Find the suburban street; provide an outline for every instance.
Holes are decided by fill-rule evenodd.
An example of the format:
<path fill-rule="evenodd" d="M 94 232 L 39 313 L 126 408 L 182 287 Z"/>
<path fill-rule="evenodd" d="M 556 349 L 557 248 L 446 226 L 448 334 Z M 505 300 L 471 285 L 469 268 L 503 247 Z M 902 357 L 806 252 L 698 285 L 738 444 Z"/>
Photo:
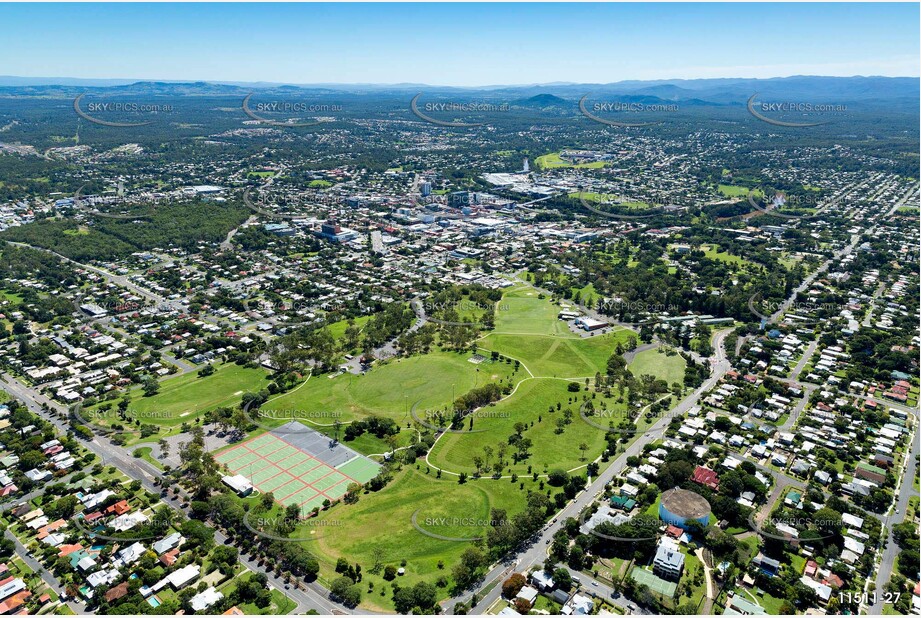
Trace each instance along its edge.
<path fill-rule="evenodd" d="M 139 480 L 146 489 L 156 495 L 160 495 L 164 488 L 154 484 L 154 480 L 163 478 L 162 473 L 153 465 L 143 460 L 132 457 L 128 449 L 114 445 L 104 438 L 97 436 L 91 441 L 80 441 L 83 445 L 99 457 L 103 464 L 114 465 L 132 479 Z M 323 614 L 338 614 L 365 613 L 360 611 L 353 611 L 329 599 L 329 592 L 316 582 L 304 584 L 305 589 L 297 589 L 293 586 L 286 590 L 284 581 L 241 554 L 238 560 L 253 572 L 265 573 L 271 585 L 284 593 L 298 604 L 293 613 L 303 613 L 312 608 Z M 66 434 L 69 428 L 68 423 L 58 418 L 56 412 L 67 413 L 66 409 L 22 384 L 9 374 L 0 374 L 0 386 L 25 404 L 32 412 L 50 422 L 62 433 Z M 183 501 L 168 493 L 161 501 L 175 510 L 184 513 L 188 518 L 189 512 L 181 507 Z M 215 528 L 214 537 L 217 544 L 233 545 L 225 535 Z M 50 412 L 42 408 L 43 404 L 47 406 Z"/>

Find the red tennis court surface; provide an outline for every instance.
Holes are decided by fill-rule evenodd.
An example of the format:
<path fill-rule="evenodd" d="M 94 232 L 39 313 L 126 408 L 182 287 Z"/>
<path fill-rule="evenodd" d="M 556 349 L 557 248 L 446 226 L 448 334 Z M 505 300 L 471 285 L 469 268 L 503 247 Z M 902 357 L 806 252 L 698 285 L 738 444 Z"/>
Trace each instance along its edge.
<path fill-rule="evenodd" d="M 216 460 L 227 467 L 232 474 L 241 474 L 249 479 L 260 492 L 272 492 L 276 500 L 284 505 L 298 504 L 304 514 L 316 507 L 321 507 L 324 500 L 336 500 L 345 494 L 350 483 L 364 484 L 377 475 L 380 468 L 378 464 L 358 454 L 344 463 L 333 467 L 275 435 L 267 433 L 237 445 L 217 455 Z"/>

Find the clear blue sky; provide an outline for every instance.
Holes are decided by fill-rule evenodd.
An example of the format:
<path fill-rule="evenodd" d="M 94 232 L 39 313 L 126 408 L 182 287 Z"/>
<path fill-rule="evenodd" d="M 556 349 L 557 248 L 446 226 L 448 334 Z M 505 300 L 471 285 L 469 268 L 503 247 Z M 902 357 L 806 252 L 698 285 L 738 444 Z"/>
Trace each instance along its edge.
<path fill-rule="evenodd" d="M 555 82 L 610 82 L 618 80 L 717 77 L 769 77 L 802 74 L 848 76 L 853 75 L 919 76 L 919 4 L 403 4 L 212 4 L 0 4 L 0 74 L 21 76 L 317 83 L 406 82 L 461 86 Z"/>

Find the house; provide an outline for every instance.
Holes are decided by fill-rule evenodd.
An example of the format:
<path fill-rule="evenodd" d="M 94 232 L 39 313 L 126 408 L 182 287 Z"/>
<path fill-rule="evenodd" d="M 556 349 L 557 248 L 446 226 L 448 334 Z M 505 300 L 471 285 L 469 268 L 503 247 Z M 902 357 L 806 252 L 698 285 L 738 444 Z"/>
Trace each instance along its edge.
<path fill-rule="evenodd" d="M 112 564 L 118 567 L 125 566 L 132 564 L 141 558 L 143 554 L 146 550 L 142 544 L 136 541 L 135 543 L 116 552 L 115 557 Z"/>
<path fill-rule="evenodd" d="M 224 597 L 223 593 L 217 591 L 215 587 L 211 586 L 205 590 L 193 596 L 190 600 L 190 606 L 197 612 L 203 611 L 223 599 Z"/>
<path fill-rule="evenodd" d="M 177 561 L 180 552 L 178 548 L 173 549 L 168 551 L 159 556 L 158 560 L 163 564 L 168 567 L 173 565 Z"/>
<path fill-rule="evenodd" d="M 595 606 L 591 598 L 577 592 L 572 598 L 561 610 L 561 614 L 566 615 L 589 615 Z"/>
<path fill-rule="evenodd" d="M 666 579 L 679 580 L 682 573 L 685 557 L 679 550 L 679 546 L 677 542 L 668 537 L 662 537 L 659 541 L 653 563 L 653 572 L 659 575 Z"/>
<path fill-rule="evenodd" d="M 28 613 L 26 610 L 20 609 L 33 594 L 28 590 L 22 590 L 10 596 L 1 602 L 0 603 L 0 615 L 14 614 L 23 614 Z"/>
<path fill-rule="evenodd" d="M 14 595 L 22 591 L 26 590 L 26 583 L 20 578 L 7 577 L 6 579 L 0 580 L 0 601 L 5 600 Z"/>
<path fill-rule="evenodd" d="M 767 611 L 759 605 L 744 598 L 740 595 L 730 593 L 726 601 L 726 607 L 722 615 L 767 615 Z"/>
<path fill-rule="evenodd" d="M 565 591 L 558 589 L 550 593 L 550 598 L 555 602 L 562 606 L 568 602 L 569 598 L 569 594 Z"/>
<path fill-rule="evenodd" d="M 129 590 L 128 581 L 121 583 L 107 591 L 104 596 L 107 602 L 111 602 L 122 598 L 128 594 Z"/>
<path fill-rule="evenodd" d="M 161 589 L 168 583 L 173 589 L 178 590 L 186 586 L 199 576 L 200 572 L 200 565 L 190 564 L 171 573 L 157 583 L 152 587 L 154 591 Z"/>
<path fill-rule="evenodd" d="M 108 585 L 118 579 L 119 575 L 119 571 L 115 568 L 107 570 L 103 569 L 96 572 L 92 573 L 86 577 L 86 581 L 91 587 L 96 588 L 101 586 Z"/>
<path fill-rule="evenodd" d="M 174 533 L 152 544 L 153 551 L 159 555 L 180 545 L 185 541 L 184 537 L 178 532 L 174 532 Z"/>
<path fill-rule="evenodd" d="M 549 574 L 542 570 L 536 570 L 530 574 L 530 578 L 533 584 L 540 590 L 544 591 L 554 589 L 555 583 Z"/>
<path fill-rule="evenodd" d="M 692 476 L 692 480 L 709 488 L 714 491 L 718 490 L 719 482 L 718 476 L 716 472 L 708 468 L 699 465 L 694 471 Z"/>
<path fill-rule="evenodd" d="M 610 500 L 611 507 L 628 512 L 632 511 L 636 504 L 635 500 L 632 499 L 625 496 L 612 496 Z"/>
<path fill-rule="evenodd" d="M 766 575 L 772 577 L 777 574 L 780 567 L 780 562 L 777 560 L 769 558 L 760 553 L 753 559 L 752 563 L 756 566 Z"/>
<path fill-rule="evenodd" d="M 528 603 L 528 607 L 532 607 L 536 599 L 539 594 L 538 590 L 530 586 L 525 585 L 519 592 L 516 596 L 516 600 L 520 599 Z"/>
<path fill-rule="evenodd" d="M 804 576 L 800 578 L 800 582 L 813 590 L 819 600 L 823 605 L 828 603 L 831 597 L 832 592 L 832 588 L 825 584 L 819 582 Z"/>

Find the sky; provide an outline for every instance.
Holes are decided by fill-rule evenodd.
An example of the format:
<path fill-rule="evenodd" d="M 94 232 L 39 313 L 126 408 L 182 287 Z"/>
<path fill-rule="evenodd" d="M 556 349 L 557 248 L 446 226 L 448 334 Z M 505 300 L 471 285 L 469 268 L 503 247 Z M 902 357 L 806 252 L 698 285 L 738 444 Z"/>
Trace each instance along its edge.
<path fill-rule="evenodd" d="M 562 82 L 601 83 L 629 80 L 729 77 L 779 77 L 793 75 L 851 75 L 919 76 L 919 3 L 682 4 L 472 4 L 221 4 L 67 4 L 0 4 L 0 76 L 191 80 L 294 83 L 421 83 L 433 85 L 474 86 Z"/>

